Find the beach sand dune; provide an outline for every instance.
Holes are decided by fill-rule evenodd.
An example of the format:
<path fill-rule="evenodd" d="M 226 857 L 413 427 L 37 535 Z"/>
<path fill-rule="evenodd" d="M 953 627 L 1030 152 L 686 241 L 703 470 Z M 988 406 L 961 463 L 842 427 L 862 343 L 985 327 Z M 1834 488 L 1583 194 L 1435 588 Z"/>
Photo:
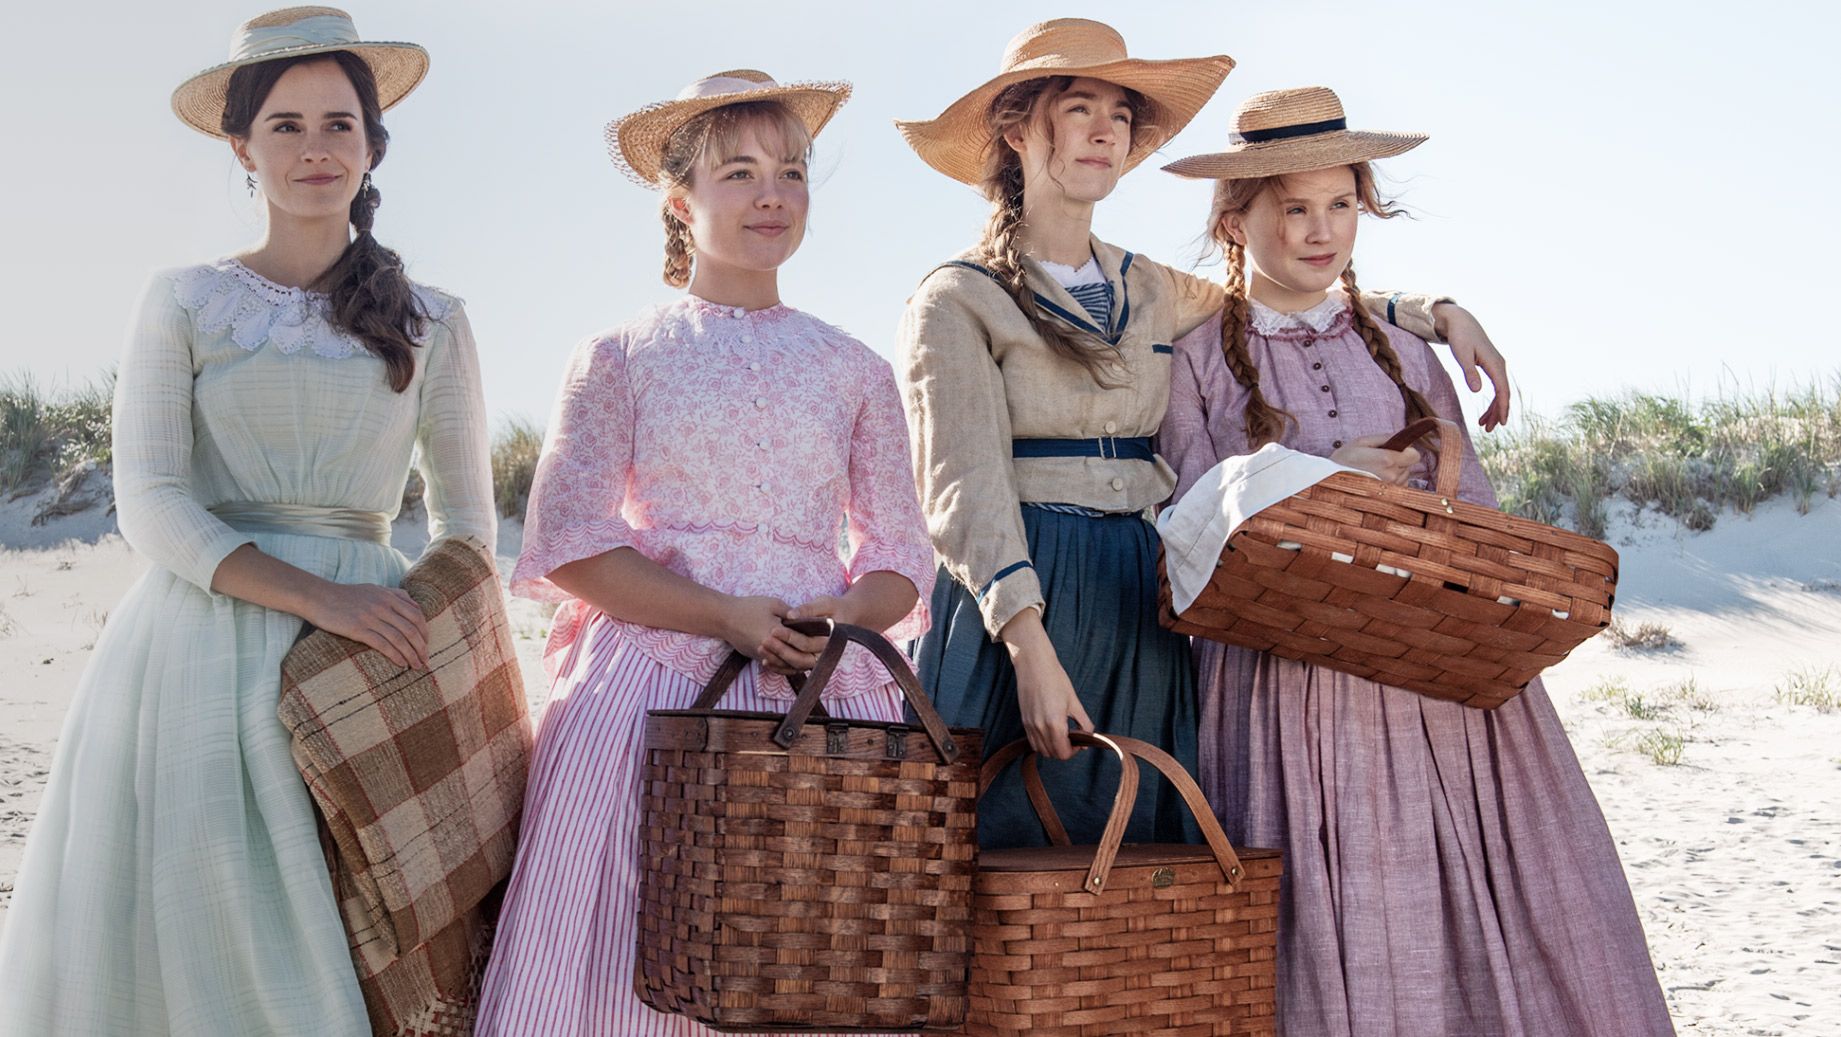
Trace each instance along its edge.
<path fill-rule="evenodd" d="M 1618 611 L 1623 626 L 1664 626 L 1676 645 L 1650 650 L 1619 649 L 1601 635 L 1548 674 L 1548 685 L 1618 842 L 1677 1026 L 1686 1035 L 1841 1035 L 1841 549 L 1841 502 L 1820 499 L 1807 516 L 1774 501 L 1748 517 L 1726 514 L 1710 533 L 1686 534 L 1669 518 L 1616 516 L 1609 537 L 1623 555 Z M 0 921 L 69 697 L 106 615 L 145 566 L 112 531 L 110 519 L 92 512 L 33 527 L 0 505 L 0 590 L 0 882 Z M 511 611 L 533 710 L 540 709 L 546 689 L 539 660 L 550 609 L 516 600 Z M 397 545 L 413 556 L 426 536 L 408 522 L 398 524 Z M 500 538 L 501 569 L 508 570 L 521 532 L 514 521 Z"/>

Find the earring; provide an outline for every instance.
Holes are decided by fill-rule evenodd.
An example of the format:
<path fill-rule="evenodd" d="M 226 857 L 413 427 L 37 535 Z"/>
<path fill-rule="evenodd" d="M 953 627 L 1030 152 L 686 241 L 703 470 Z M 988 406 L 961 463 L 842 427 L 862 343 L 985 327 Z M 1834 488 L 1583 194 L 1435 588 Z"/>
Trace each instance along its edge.
<path fill-rule="evenodd" d="M 245 181 L 248 192 L 251 198 L 255 197 L 257 190 L 257 183 L 251 174 L 246 174 Z"/>

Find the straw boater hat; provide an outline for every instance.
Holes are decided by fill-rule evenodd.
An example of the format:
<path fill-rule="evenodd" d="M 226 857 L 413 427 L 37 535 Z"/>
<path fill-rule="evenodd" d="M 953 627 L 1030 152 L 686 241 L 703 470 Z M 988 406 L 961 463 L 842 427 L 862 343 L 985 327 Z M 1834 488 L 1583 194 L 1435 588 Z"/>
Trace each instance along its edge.
<path fill-rule="evenodd" d="M 604 134 L 612 161 L 631 179 L 645 187 L 658 187 L 664 149 L 672 134 L 698 115 L 725 105 L 749 102 L 778 101 L 795 114 L 814 138 L 851 95 L 851 84 L 841 81 L 778 83 L 770 76 L 757 70 L 743 69 L 716 73 L 687 86 L 672 100 L 650 104 L 608 123 Z"/>
<path fill-rule="evenodd" d="M 388 110 L 418 86 L 428 70 L 428 52 L 414 43 L 361 41 L 348 13 L 332 7 L 305 6 L 281 9 L 257 16 L 237 27 L 231 38 L 229 60 L 195 75 L 181 84 L 172 96 L 172 110 L 189 125 L 213 137 L 227 139 L 221 128 L 228 83 L 235 69 L 264 61 L 347 50 L 365 60 L 375 75 L 381 109 Z"/>
<path fill-rule="evenodd" d="M 1335 92 L 1320 86 L 1263 92 L 1244 102 L 1236 112 L 1228 151 L 1185 157 L 1162 168 L 1188 178 L 1223 180 L 1269 177 L 1346 165 L 1402 154 L 1429 139 L 1422 133 L 1348 131 L 1342 106 Z"/>
<path fill-rule="evenodd" d="M 1156 107 L 1156 128 L 1134 144 L 1121 172 L 1129 171 L 1180 131 L 1210 99 L 1235 63 L 1226 55 L 1187 59 L 1153 60 L 1128 57 L 1123 39 L 1116 30 L 1098 21 L 1065 17 L 1033 25 L 1011 39 L 996 76 L 951 104 L 938 118 L 925 121 L 896 121 L 897 127 L 913 149 L 935 169 L 956 180 L 975 185 L 982 179 L 985 153 L 991 142 L 987 119 L 993 102 L 1007 87 L 1025 80 L 1055 76 L 1091 77 L 1133 90 L 1147 97 Z"/>

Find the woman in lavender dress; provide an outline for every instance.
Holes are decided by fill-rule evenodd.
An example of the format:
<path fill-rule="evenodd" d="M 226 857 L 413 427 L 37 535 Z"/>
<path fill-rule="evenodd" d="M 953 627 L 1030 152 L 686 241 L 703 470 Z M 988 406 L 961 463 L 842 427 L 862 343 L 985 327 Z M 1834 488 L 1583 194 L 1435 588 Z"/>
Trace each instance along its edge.
<path fill-rule="evenodd" d="M 1201 781 L 1232 839 L 1286 851 L 1278 968 L 1281 1030 L 1288 1035 L 1627 1037 L 1673 1033 L 1637 914 L 1604 820 L 1541 682 L 1495 711 L 1478 710 L 1265 653 L 1198 640 Z M 1348 304 L 1358 293 L 1350 261 L 1358 214 L 1394 215 L 1376 193 L 1368 161 L 1416 147 L 1422 135 L 1348 132 L 1333 92 L 1311 88 L 1259 94 L 1236 113 L 1236 143 L 1228 152 L 1182 160 L 1171 171 L 1219 181 L 1208 233 L 1225 251 L 1229 270 L 1225 311 L 1177 343 L 1170 400 L 1158 447 L 1177 472 L 1179 498 L 1219 461 L 1274 442 L 1404 483 L 1429 477 L 1431 458 L 1379 448 L 1389 435 L 1420 416 L 1461 417 L 1456 393 L 1425 342 Z M 1497 501 L 1466 435 L 1459 497 L 1495 507 Z"/>

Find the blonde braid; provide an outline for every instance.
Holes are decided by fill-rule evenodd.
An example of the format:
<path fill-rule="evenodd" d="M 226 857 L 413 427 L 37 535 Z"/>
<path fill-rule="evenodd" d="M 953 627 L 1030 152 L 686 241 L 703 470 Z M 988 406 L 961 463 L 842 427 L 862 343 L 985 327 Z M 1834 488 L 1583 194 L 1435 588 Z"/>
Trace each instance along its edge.
<path fill-rule="evenodd" d="M 1421 418 L 1439 416 L 1421 394 L 1406 383 L 1400 359 L 1383 329 L 1362 304 L 1352 263 L 1342 273 L 1342 283 L 1348 295 L 1354 323 L 1365 343 L 1372 358 L 1396 385 L 1404 401 L 1405 422 L 1409 424 Z"/>
<path fill-rule="evenodd" d="M 1250 450 L 1281 439 L 1287 422 L 1296 423 L 1292 415 L 1271 405 L 1264 396 L 1259 383 L 1258 371 L 1251 358 L 1247 338 L 1250 325 L 1250 307 L 1244 247 L 1228 238 L 1222 243 L 1227 265 L 1225 288 L 1226 298 L 1222 316 L 1222 350 L 1227 367 L 1239 384 L 1249 391 L 1244 413 L 1245 432 Z"/>
<path fill-rule="evenodd" d="M 663 279 L 666 284 L 675 288 L 684 288 L 689 284 L 694 248 L 690 230 L 665 204 L 660 207 L 666 235 Z"/>

